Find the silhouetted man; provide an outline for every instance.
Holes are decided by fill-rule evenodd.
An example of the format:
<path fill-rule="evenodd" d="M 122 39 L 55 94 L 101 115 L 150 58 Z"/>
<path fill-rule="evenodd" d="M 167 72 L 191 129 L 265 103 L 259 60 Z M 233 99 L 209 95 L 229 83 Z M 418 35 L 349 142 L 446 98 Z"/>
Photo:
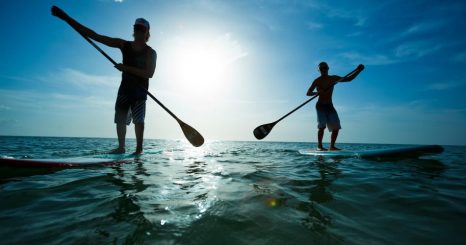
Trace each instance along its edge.
<path fill-rule="evenodd" d="M 334 87 L 333 85 L 337 82 L 348 82 L 353 80 L 365 67 L 361 64 L 359 65 L 357 71 L 346 78 L 340 81 L 341 77 L 334 75 L 328 75 L 329 67 L 326 62 L 321 62 L 318 67 L 321 74 L 321 76 L 315 79 L 307 92 L 307 96 L 312 96 L 318 94 L 320 95 L 316 104 L 318 127 L 318 144 L 317 149 L 323 151 L 328 150 L 323 147 L 322 140 L 326 126 L 331 133 L 331 142 L 329 150 L 341 150 L 334 146 L 336 141 L 340 129 L 341 129 L 340 121 L 337 113 L 333 105 L 332 96 Z M 312 91 L 317 88 L 317 93 Z"/>
<path fill-rule="evenodd" d="M 116 124 L 119 147 L 110 152 L 117 154 L 125 152 L 125 144 L 126 126 L 130 124 L 132 119 L 135 126 L 135 130 L 137 145 L 135 153 L 140 154 L 143 150 L 143 140 L 145 111 L 147 96 L 146 91 L 139 86 L 141 86 L 147 90 L 149 83 L 149 79 L 152 78 L 155 71 L 157 54 L 147 43 L 150 36 L 150 27 L 149 22 L 142 18 L 137 18 L 133 27 L 133 33 L 134 41 L 127 41 L 122 39 L 109 37 L 98 34 L 92 30 L 82 25 L 72 18 L 59 8 L 54 6 L 52 9 L 52 14 L 65 21 L 79 32 L 86 36 L 110 47 L 119 48 L 123 56 L 123 63 L 117 64 L 115 67 L 122 72 L 122 80 L 119 88 L 115 106 L 115 116 L 114 121 Z"/>

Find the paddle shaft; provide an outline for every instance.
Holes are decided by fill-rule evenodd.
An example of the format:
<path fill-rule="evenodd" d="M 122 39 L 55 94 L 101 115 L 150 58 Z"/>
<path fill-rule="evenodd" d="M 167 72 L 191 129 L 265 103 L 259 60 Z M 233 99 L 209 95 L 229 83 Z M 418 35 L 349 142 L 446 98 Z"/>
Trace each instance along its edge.
<path fill-rule="evenodd" d="M 98 46 L 88 37 L 83 34 L 73 27 L 73 29 L 74 29 L 85 39 L 95 48 L 110 61 L 113 65 L 117 65 L 117 63 L 107 54 Z M 179 122 L 181 122 L 181 120 L 164 105 L 153 95 L 145 88 L 142 86 L 143 85 L 137 84 L 140 88 L 145 90 L 148 95 L 158 104 L 167 112 L 174 118 Z"/>
<path fill-rule="evenodd" d="M 273 123 L 275 124 L 279 122 L 305 105 L 320 95 L 318 94 L 315 95 L 300 105 L 285 115 Z M 334 85 L 348 77 L 357 71 L 359 69 L 356 69 L 352 71 L 345 76 L 340 79 L 324 90 L 323 92 L 325 92 L 334 86 Z"/>

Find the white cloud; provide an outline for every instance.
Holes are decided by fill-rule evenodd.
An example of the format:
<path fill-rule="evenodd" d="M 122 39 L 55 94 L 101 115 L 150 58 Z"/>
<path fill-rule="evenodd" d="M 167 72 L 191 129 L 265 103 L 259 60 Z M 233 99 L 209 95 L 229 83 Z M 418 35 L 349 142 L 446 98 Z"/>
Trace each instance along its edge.
<path fill-rule="evenodd" d="M 399 38 L 403 38 L 408 36 L 411 35 L 422 33 L 435 33 L 441 30 L 447 23 L 445 20 L 441 21 L 437 19 L 433 20 L 430 20 L 420 21 L 410 26 L 397 37 Z"/>
<path fill-rule="evenodd" d="M 0 127 L 1 129 L 8 128 L 15 128 L 19 126 L 20 121 L 15 119 L 1 119 L 0 117 Z M 8 135 L 8 133 L 4 133 L 2 134 Z"/>
<path fill-rule="evenodd" d="M 320 23 L 310 21 L 309 20 L 306 24 L 307 29 L 312 30 L 316 29 L 320 29 L 324 26 Z"/>
<path fill-rule="evenodd" d="M 339 56 L 346 58 L 350 63 L 357 64 L 361 63 L 371 65 L 384 65 L 391 64 L 413 60 L 416 60 L 436 52 L 440 50 L 446 46 L 442 43 L 436 43 L 429 41 L 413 41 L 411 42 L 406 42 L 399 45 L 393 49 L 383 53 L 377 53 L 368 55 L 362 52 L 353 51 L 340 53 Z"/>
<path fill-rule="evenodd" d="M 425 56 L 441 49 L 444 46 L 441 44 L 434 44 L 433 42 L 423 41 L 414 41 L 412 42 L 407 42 L 402 44 L 395 48 L 395 55 L 396 57 L 405 58 L 419 58 Z"/>
<path fill-rule="evenodd" d="M 30 82 L 34 80 L 34 79 L 29 78 L 25 77 L 17 76 L 11 76 L 1 75 L 0 77 L 5 79 L 17 81 L 22 82 Z"/>
<path fill-rule="evenodd" d="M 347 34 L 347 37 L 355 37 L 363 35 L 363 32 L 361 31 L 358 31 L 354 32 Z"/>
<path fill-rule="evenodd" d="M 463 53 L 459 53 L 455 56 L 454 56 L 453 60 L 457 62 L 466 62 L 466 52 L 461 52 Z"/>
<path fill-rule="evenodd" d="M 65 68 L 55 72 L 51 72 L 45 75 L 38 77 L 38 80 L 45 82 L 49 82 L 70 84 L 76 87 L 83 88 L 87 88 L 96 86 L 103 87 L 113 87 L 118 85 L 121 78 L 117 76 L 99 75 L 92 74 L 88 74 L 84 72 L 70 68 Z"/>
<path fill-rule="evenodd" d="M 431 90 L 440 91 L 452 89 L 456 88 L 461 86 L 463 84 L 456 82 L 442 82 L 438 83 L 433 83 L 428 85 L 426 89 L 427 90 Z"/>
<path fill-rule="evenodd" d="M 466 108 L 437 108 L 428 106 L 430 103 L 418 101 L 413 101 L 402 104 L 385 105 L 373 104 L 365 107 L 351 108 L 347 108 L 341 115 L 345 123 L 351 130 L 342 135 L 342 139 L 347 138 L 359 139 L 363 142 L 421 144 L 454 144 L 463 145 L 466 143 L 463 136 L 466 132 L 463 126 L 466 116 Z M 442 133 L 438 134 L 441 129 Z"/>
<path fill-rule="evenodd" d="M 97 136 L 106 137 L 113 136 L 112 118 L 114 98 L 108 98 L 92 96 L 83 96 L 68 94 L 53 93 L 41 91 L 25 90 L 6 90 L 0 89 L 0 98 L 4 99 L 4 105 L 15 109 L 10 111 L 3 111 L 0 114 L 0 134 L 9 135 L 39 135 L 62 136 Z"/>
<path fill-rule="evenodd" d="M 213 43 L 212 48 L 214 52 L 220 52 L 223 50 L 217 50 L 219 46 L 220 48 L 225 50 L 226 52 L 224 55 L 229 58 L 228 59 L 229 63 L 232 63 L 242 58 L 247 56 L 249 54 L 242 47 L 238 40 L 236 40 L 232 39 L 231 34 L 232 33 L 225 33 L 224 35 L 217 37 Z"/>
<path fill-rule="evenodd" d="M 386 55 L 380 54 L 371 55 L 367 55 L 356 52 L 346 52 L 339 55 L 347 59 L 353 64 L 358 64 L 362 63 L 368 65 L 383 65 L 395 63 L 398 61 L 394 59 L 393 59 Z"/>
<path fill-rule="evenodd" d="M 98 0 L 98 1 L 107 3 L 110 2 L 121 3 L 125 1 L 126 0 Z"/>
<path fill-rule="evenodd" d="M 256 105 L 261 104 L 270 105 L 285 104 L 289 103 L 289 101 L 285 99 L 271 100 L 256 100 L 238 99 L 230 100 L 232 99 L 228 99 L 223 101 L 224 103 L 239 104 L 245 104 Z"/>
<path fill-rule="evenodd" d="M 353 21 L 354 25 L 355 26 L 360 27 L 365 26 L 367 21 L 367 17 L 365 17 L 365 15 L 369 14 L 362 10 L 356 11 L 348 11 L 345 9 L 340 9 L 336 8 L 333 6 L 321 6 L 323 11 L 321 12 L 327 13 L 327 15 L 331 18 L 336 18 Z"/>
<path fill-rule="evenodd" d="M 8 111 L 12 109 L 11 107 L 3 105 L 0 105 L 0 111 Z"/>
<path fill-rule="evenodd" d="M 5 100 L 5 105 L 0 105 L 0 110 L 10 110 L 11 108 L 15 108 L 15 110 L 36 111 L 43 111 L 61 109 L 67 110 L 81 108 L 81 109 L 98 108 L 113 108 L 114 98 L 114 94 L 108 97 L 96 96 L 85 96 L 57 93 L 46 93 L 37 91 L 25 90 L 4 90 L 0 89 L 0 97 Z"/>

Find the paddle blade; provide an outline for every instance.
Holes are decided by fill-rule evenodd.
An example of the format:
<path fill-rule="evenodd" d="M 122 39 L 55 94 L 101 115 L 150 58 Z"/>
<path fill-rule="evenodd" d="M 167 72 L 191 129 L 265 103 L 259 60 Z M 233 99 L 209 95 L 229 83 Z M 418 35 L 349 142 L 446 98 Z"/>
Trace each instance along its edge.
<path fill-rule="evenodd" d="M 187 124 L 181 121 L 178 121 L 182 130 L 184 134 L 187 139 L 193 146 L 198 147 L 204 144 L 204 139 L 202 135 L 196 130 Z"/>
<path fill-rule="evenodd" d="M 256 139 L 260 140 L 264 138 L 270 133 L 274 126 L 275 126 L 276 122 L 272 123 L 266 124 L 256 127 L 253 132 Z"/>

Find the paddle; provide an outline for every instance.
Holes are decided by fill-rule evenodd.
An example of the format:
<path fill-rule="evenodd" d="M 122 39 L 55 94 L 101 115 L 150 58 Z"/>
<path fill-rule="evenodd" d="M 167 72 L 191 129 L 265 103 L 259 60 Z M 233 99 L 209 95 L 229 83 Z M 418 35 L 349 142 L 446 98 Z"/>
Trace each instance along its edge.
<path fill-rule="evenodd" d="M 167 112 L 177 121 L 183 132 L 183 133 L 187 139 L 193 146 L 197 147 L 201 146 L 204 142 L 204 138 L 203 137 L 199 132 L 189 125 L 185 123 L 181 120 L 172 112 L 164 105 L 153 95 L 145 88 L 141 85 L 137 84 L 141 89 L 144 89 L 149 96 Z M 103 55 L 114 65 L 117 65 L 117 63 L 99 47 L 88 37 L 83 34 L 73 27 L 78 33 L 94 47 Z"/>
<path fill-rule="evenodd" d="M 254 129 L 253 133 L 256 138 L 256 139 L 260 140 L 266 137 L 271 131 L 276 124 L 288 116 L 308 103 L 320 95 L 318 94 L 317 94 L 312 97 L 291 111 L 279 119 L 271 123 L 265 124 L 259 126 Z M 326 89 L 322 92 L 324 92 L 333 87 L 334 85 L 350 76 L 354 73 L 358 71 L 358 68 L 357 68 L 343 77 L 339 80 L 334 83 Z"/>

